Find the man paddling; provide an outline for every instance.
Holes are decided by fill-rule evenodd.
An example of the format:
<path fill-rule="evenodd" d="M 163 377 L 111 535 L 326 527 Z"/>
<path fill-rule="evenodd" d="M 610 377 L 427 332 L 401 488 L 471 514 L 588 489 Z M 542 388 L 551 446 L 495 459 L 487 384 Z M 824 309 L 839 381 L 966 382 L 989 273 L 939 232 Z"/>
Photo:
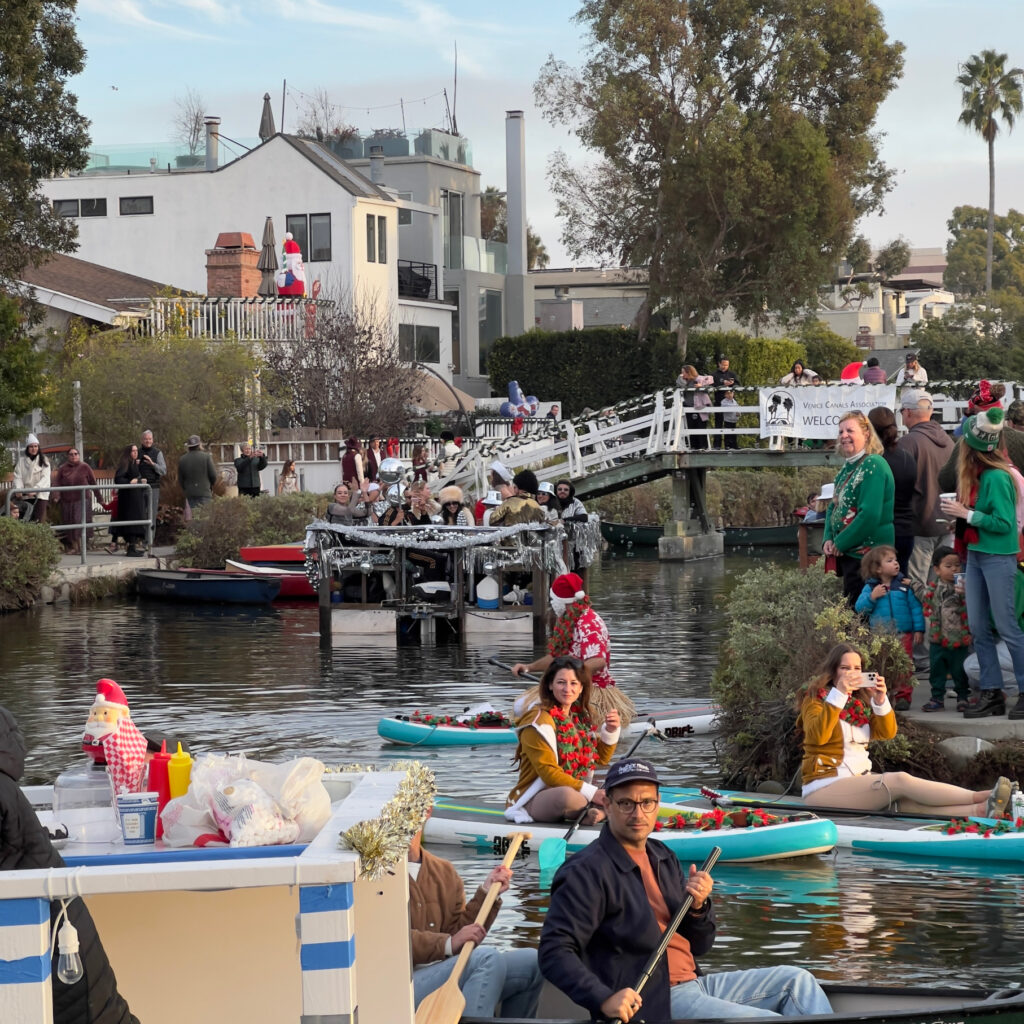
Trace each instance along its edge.
<path fill-rule="evenodd" d="M 812 975 L 802 969 L 784 966 L 703 975 L 694 958 L 712 949 L 716 926 L 710 896 L 713 886 L 711 876 L 691 865 L 687 878 L 671 849 L 649 837 L 657 817 L 660 782 L 652 763 L 634 757 L 613 763 L 605 779 L 607 822 L 597 840 L 569 859 L 556 873 L 538 950 L 542 974 L 592 1015 L 629 1021 L 819 1014 L 832 1013 L 830 1004 Z M 641 996 L 634 988 L 665 929 L 688 893 L 694 901 Z"/>
<path fill-rule="evenodd" d="M 467 941 L 476 944 L 458 984 L 466 1000 L 465 1016 L 492 1017 L 499 1002 L 503 1017 L 534 1018 L 543 981 L 537 965 L 537 952 L 532 949 L 499 951 L 482 944 L 500 906 L 500 900 L 495 903 L 484 927 L 474 922 L 488 889 L 494 882 L 501 883 L 501 893 L 508 889 L 512 871 L 501 864 L 495 867 L 467 904 L 462 881 L 451 863 L 422 850 L 420 832 L 411 841 L 408 854 L 410 923 L 413 965 L 414 1000 L 417 1007 L 431 993 L 444 984 L 454 968 L 458 954 Z"/>

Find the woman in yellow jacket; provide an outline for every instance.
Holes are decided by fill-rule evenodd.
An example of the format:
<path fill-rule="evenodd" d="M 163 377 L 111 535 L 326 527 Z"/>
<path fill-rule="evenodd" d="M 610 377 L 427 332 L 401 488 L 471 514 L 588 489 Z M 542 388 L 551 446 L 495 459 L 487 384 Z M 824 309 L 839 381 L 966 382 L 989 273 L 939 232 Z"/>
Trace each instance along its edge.
<path fill-rule="evenodd" d="M 590 715 L 590 681 L 580 660 L 570 655 L 553 658 L 541 679 L 539 686 L 540 701 L 525 712 L 517 722 L 519 740 L 514 761 L 519 767 L 519 780 L 508 796 L 505 817 L 514 822 L 555 821 L 574 817 L 589 803 L 593 804 L 586 820 L 588 824 L 604 820 L 604 792 L 591 782 L 595 766 L 610 763 L 620 734 L 620 723 L 618 710 L 609 710 L 597 735 L 592 729 Z"/>
<path fill-rule="evenodd" d="M 899 772 L 875 773 L 866 752 L 869 741 L 892 739 L 897 733 L 896 717 L 888 699 L 884 677 L 862 671 L 862 657 L 854 647 L 840 643 L 830 653 L 819 675 L 803 689 L 799 717 L 804 739 L 804 755 L 802 764 L 803 796 L 808 807 L 841 807 L 871 811 L 888 809 L 899 800 L 899 810 L 909 813 L 933 814 L 937 817 L 974 816 L 1001 817 L 1010 799 L 1012 784 L 1001 776 L 991 791 L 973 791 Z"/>

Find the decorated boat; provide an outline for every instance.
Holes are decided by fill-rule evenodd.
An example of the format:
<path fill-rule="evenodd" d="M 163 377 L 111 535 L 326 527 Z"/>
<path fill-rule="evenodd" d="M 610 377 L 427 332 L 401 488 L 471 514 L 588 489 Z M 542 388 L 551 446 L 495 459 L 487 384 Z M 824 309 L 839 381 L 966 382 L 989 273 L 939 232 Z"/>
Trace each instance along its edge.
<path fill-rule="evenodd" d="M 717 809 L 702 811 L 692 807 L 662 804 L 656 826 L 656 837 L 670 847 L 682 861 L 701 861 L 716 845 L 722 848 L 721 862 L 738 863 L 780 859 L 829 852 L 836 844 L 836 827 L 832 822 L 805 812 L 794 815 L 772 814 L 755 809 L 727 813 Z M 507 845 L 510 835 L 525 828 L 506 819 L 503 805 L 469 799 L 441 796 L 435 800 L 432 813 L 424 827 L 424 839 L 429 844 L 450 845 L 501 852 Z M 526 853 L 536 850 L 545 839 L 565 837 L 566 823 L 531 822 L 528 827 L 532 837 L 522 848 Z M 580 849 L 596 839 L 602 829 L 600 825 L 579 827 L 567 844 L 569 851 Z"/>
<path fill-rule="evenodd" d="M 303 565 L 306 558 L 303 540 L 290 543 L 241 547 L 239 551 L 241 559 L 245 562 L 260 566 L 284 566 L 290 568 Z"/>
<path fill-rule="evenodd" d="M 607 521 L 601 521 L 600 526 L 601 535 L 609 544 L 617 546 L 650 547 L 657 547 L 659 539 L 664 535 L 664 527 L 659 525 L 618 523 Z"/>
<path fill-rule="evenodd" d="M 984 818 L 947 819 L 932 818 L 922 815 L 879 814 L 826 807 L 807 808 L 801 797 L 789 795 L 773 799 L 763 794 L 721 790 L 719 806 L 725 809 L 750 806 L 758 806 L 774 813 L 798 813 L 805 809 L 833 821 L 837 829 L 837 845 L 857 851 L 955 861 L 980 861 L 1008 865 L 1024 865 L 1024 817 L 1010 822 Z M 701 799 L 701 789 L 665 786 L 661 792 L 664 800 L 689 803 Z"/>
<path fill-rule="evenodd" d="M 136 573 L 135 584 L 138 593 L 148 597 L 202 603 L 228 603 L 254 605 L 269 604 L 278 594 L 281 584 L 277 578 L 266 579 L 243 573 L 233 573 L 222 570 L 179 569 L 175 570 L 141 569 Z"/>
<path fill-rule="evenodd" d="M 453 715 L 431 715 L 417 711 L 409 715 L 400 715 L 382 718 L 378 723 L 377 733 L 389 743 L 412 746 L 476 746 L 517 743 L 517 734 L 510 719 L 499 712 L 488 711 L 480 713 L 465 712 Z M 674 739 L 707 734 L 716 731 L 717 705 L 707 701 L 696 701 L 673 708 L 640 710 L 636 719 L 624 731 L 624 737 L 638 736 L 653 723 L 668 738 Z"/>
<path fill-rule="evenodd" d="M 228 559 L 225 563 L 227 569 L 233 572 L 244 573 L 263 578 L 277 578 L 281 585 L 277 600 L 315 599 L 317 594 L 303 569 L 293 569 L 271 566 L 265 566 Z"/>

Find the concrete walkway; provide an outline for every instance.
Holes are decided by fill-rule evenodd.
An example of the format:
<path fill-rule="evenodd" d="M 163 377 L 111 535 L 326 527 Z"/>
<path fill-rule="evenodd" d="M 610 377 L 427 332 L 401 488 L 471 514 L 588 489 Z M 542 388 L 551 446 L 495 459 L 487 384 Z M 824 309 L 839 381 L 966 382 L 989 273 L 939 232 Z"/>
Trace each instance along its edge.
<path fill-rule="evenodd" d="M 914 688 L 910 712 L 900 712 L 898 716 L 912 721 L 916 724 L 947 736 L 968 736 L 990 741 L 1010 738 L 1024 741 L 1024 720 L 1010 720 L 1005 716 L 988 717 L 979 719 L 964 719 L 963 714 L 955 711 L 955 698 L 947 697 L 944 710 L 940 712 L 924 712 L 920 709 L 931 698 L 927 672 L 917 674 L 918 683 Z M 1008 710 L 1015 706 L 1017 699 L 1017 691 L 1010 689 L 1005 691 Z"/>
<path fill-rule="evenodd" d="M 40 603 L 57 603 L 70 601 L 73 588 L 83 580 L 111 580 L 127 586 L 139 568 L 153 568 L 174 554 L 174 547 L 154 547 L 149 555 L 141 557 L 126 557 L 123 552 L 111 556 L 105 550 L 89 551 L 84 566 L 79 555 L 62 555 L 59 564 L 41 590 Z"/>

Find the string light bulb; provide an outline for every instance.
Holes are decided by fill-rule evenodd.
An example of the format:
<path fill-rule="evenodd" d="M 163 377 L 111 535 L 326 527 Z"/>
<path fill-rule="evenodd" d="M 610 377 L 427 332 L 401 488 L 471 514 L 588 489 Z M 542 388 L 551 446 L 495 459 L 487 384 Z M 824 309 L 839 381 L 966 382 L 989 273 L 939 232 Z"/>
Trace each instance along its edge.
<path fill-rule="evenodd" d="M 59 955 L 57 967 L 57 976 L 59 981 L 68 986 L 73 985 L 82 980 L 85 972 L 79 952 L 79 940 L 77 930 L 66 916 L 66 907 L 64 911 L 65 920 L 58 933 L 58 941 Z"/>

